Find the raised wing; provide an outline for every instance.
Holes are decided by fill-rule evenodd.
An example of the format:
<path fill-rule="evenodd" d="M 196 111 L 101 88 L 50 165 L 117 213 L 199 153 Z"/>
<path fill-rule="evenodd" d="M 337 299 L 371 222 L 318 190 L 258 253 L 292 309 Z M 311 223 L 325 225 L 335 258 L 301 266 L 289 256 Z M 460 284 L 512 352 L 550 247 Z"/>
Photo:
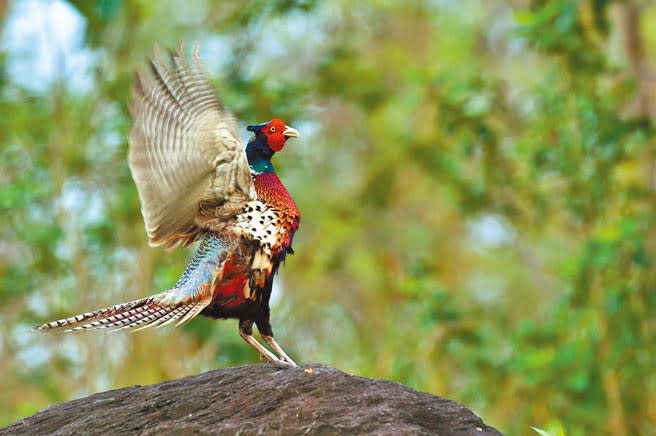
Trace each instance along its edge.
<path fill-rule="evenodd" d="M 134 123 L 129 139 L 129 165 L 139 193 L 141 208 L 150 245 L 174 246 L 182 243 L 186 245 L 197 239 L 202 230 L 194 222 L 202 203 L 216 207 L 215 215 L 227 220 L 239 212 L 245 203 L 256 198 L 247 158 L 232 115 L 224 108 L 204 74 L 199 55 L 199 46 L 193 46 L 191 63 L 187 60 L 181 43 L 176 54 L 171 54 L 170 65 L 163 61 L 155 45 L 155 55 L 150 62 L 151 75 L 139 71 L 133 89 L 134 97 L 131 107 Z"/>

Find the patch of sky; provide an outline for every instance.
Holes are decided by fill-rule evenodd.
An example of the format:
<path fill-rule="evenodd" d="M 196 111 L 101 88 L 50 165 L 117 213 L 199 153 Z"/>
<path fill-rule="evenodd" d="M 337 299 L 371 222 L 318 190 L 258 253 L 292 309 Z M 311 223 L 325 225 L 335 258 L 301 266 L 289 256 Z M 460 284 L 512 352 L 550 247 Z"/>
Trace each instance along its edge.
<path fill-rule="evenodd" d="M 45 92 L 57 81 L 64 83 L 70 91 L 81 93 L 89 92 L 93 85 L 93 79 L 90 71 L 97 57 L 92 51 L 84 47 L 84 36 L 86 21 L 75 8 L 66 2 L 59 0 L 24 0 L 13 3 L 4 28 L 0 45 L 0 50 L 7 52 L 7 70 L 10 81 L 21 87 L 37 92 Z"/>
<path fill-rule="evenodd" d="M 486 248 L 494 248 L 510 244 L 515 238 L 515 234 L 512 228 L 499 217 L 493 215 L 487 214 L 481 216 L 476 219 L 469 221 L 467 225 L 469 236 L 473 244 L 484 246 Z"/>
<path fill-rule="evenodd" d="M 85 225 L 100 222 L 105 215 L 104 205 L 101 196 L 98 192 L 88 191 L 78 179 L 72 178 L 65 181 L 63 185 L 61 194 L 58 200 L 58 205 L 62 213 L 67 213 L 70 217 L 72 221 Z"/>

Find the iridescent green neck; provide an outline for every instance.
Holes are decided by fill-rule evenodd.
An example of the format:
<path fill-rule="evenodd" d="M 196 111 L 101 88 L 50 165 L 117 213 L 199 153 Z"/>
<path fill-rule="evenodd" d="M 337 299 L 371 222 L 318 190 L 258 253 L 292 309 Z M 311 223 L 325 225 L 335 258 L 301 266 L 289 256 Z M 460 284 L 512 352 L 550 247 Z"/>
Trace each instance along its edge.
<path fill-rule="evenodd" d="M 264 160 L 260 160 L 251 164 L 250 163 L 250 168 L 257 173 L 270 173 L 274 172 L 274 169 L 270 161 Z"/>

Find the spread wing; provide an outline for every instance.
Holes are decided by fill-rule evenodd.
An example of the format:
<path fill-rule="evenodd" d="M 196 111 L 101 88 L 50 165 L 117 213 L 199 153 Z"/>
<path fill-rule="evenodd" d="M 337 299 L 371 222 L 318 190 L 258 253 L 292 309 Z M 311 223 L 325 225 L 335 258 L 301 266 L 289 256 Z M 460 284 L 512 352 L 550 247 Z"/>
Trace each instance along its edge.
<path fill-rule="evenodd" d="M 247 158 L 232 115 L 225 109 L 204 74 L 200 59 L 198 46 L 193 46 L 191 62 L 186 59 L 182 43 L 175 54 L 171 54 L 169 64 L 163 61 L 155 45 L 155 55 L 150 62 L 151 75 L 138 71 L 133 91 L 134 96 L 131 107 L 134 123 L 129 139 L 129 165 L 139 193 L 142 213 L 150 244 L 172 246 L 192 243 L 204 231 L 194 223 L 202 203 L 216 207 L 215 215 L 227 219 L 238 213 L 246 202 L 256 198 Z"/>

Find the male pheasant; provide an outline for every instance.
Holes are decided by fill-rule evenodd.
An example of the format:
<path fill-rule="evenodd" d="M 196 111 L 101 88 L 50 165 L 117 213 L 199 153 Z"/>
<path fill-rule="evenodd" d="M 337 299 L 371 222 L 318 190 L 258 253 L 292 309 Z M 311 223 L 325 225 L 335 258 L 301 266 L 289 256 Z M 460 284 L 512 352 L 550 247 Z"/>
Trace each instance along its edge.
<path fill-rule="evenodd" d="M 163 60 L 157 47 L 149 63 L 150 75 L 137 71 L 131 108 L 134 124 L 129 137 L 129 166 L 138 190 L 150 246 L 187 246 L 199 239 L 200 245 L 179 280 L 171 289 L 146 298 L 47 323 L 36 328 L 41 331 L 64 330 L 144 328 L 188 321 L 199 314 L 214 318 L 238 318 L 240 336 L 270 362 L 283 366 L 297 366 L 274 339 L 270 319 L 269 302 L 274 276 L 287 253 L 292 253 L 292 241 L 300 221 L 300 213 L 294 201 L 274 171 L 270 158 L 285 147 L 286 139 L 299 137 L 299 132 L 278 119 L 246 128 L 254 134 L 244 150 L 233 118 L 224 107 L 205 77 L 197 45 L 192 50 L 192 59 L 188 61 L 181 44 L 168 63 Z M 268 350 L 251 335 L 253 323 L 277 356 Z"/>

